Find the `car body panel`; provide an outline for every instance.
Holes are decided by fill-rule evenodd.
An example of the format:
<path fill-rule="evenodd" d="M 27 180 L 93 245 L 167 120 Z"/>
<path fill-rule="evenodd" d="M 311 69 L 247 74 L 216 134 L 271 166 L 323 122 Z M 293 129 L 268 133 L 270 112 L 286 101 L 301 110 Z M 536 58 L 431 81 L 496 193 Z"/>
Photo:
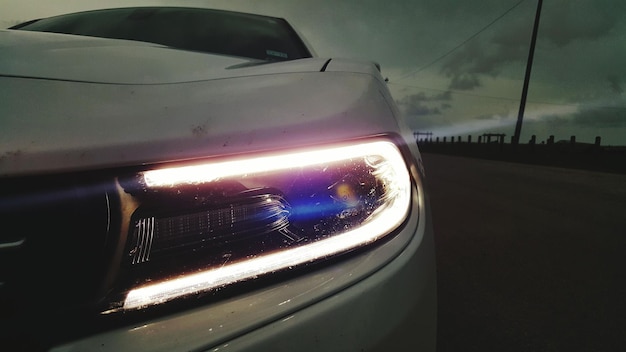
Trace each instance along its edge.
<path fill-rule="evenodd" d="M 281 73 L 320 71 L 327 59 L 315 58 L 276 62 L 267 62 L 253 59 L 192 51 L 180 50 L 156 44 L 127 40 L 102 38 L 53 33 L 12 30 L 0 30 L 0 49 L 4 53 L 0 58 L 0 74 L 22 77 L 97 83 L 140 85 L 168 84 Z"/>
<path fill-rule="evenodd" d="M 6 65 L 0 68 L 2 84 L 0 90 L 3 102 L 0 106 L 4 133 L 0 137 L 0 175 L 13 175 L 34 172 L 51 172 L 169 161 L 208 156 L 236 154 L 252 150 L 268 150 L 336 141 L 398 130 L 396 118 L 381 92 L 380 81 L 367 73 L 318 72 L 322 63 L 329 60 L 302 59 L 300 63 L 275 63 L 262 66 L 266 71 L 244 74 L 240 77 L 211 79 L 189 82 L 158 84 L 110 84 L 5 76 L 11 67 Z M 58 129 L 59 125 L 71 127 L 73 132 L 69 135 L 66 129 Z M 285 72 L 277 73 L 271 70 L 280 71 L 282 66 L 286 66 Z M 50 43 L 41 50 L 50 51 Z M 35 72 L 23 76 L 36 77 Z M 311 125 L 317 130 L 312 134 Z"/>

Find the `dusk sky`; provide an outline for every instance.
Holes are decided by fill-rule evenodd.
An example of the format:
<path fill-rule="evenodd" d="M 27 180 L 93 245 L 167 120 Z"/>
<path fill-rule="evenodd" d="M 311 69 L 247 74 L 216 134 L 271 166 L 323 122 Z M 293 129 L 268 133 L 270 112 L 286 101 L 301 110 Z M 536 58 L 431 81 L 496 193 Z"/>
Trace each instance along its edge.
<path fill-rule="evenodd" d="M 421 132 L 431 132 L 436 136 L 476 136 L 486 132 L 505 133 L 507 140 L 514 134 L 532 30 L 537 4 L 537 0 L 408 0 L 388 1 L 356 0 L 338 1 L 322 0 L 190 1 L 173 2 L 178 5 L 207 7 L 257 13 L 285 18 L 305 36 L 321 57 L 343 57 L 377 61 L 382 67 L 383 75 L 389 78 L 389 87 L 411 128 Z M 520 142 L 525 143 L 534 133 L 539 143 L 554 134 L 555 140 L 568 139 L 575 134 L 578 141 L 593 143 L 596 136 L 601 136 L 604 145 L 626 145 L 626 15 L 626 2 L 617 0 L 544 0 Z M 0 0 L 0 27 L 5 28 L 21 21 L 76 11 L 108 7 L 174 3 L 166 1 L 131 0 L 125 1 L 60 0 L 56 1 L 15 0 Z"/>

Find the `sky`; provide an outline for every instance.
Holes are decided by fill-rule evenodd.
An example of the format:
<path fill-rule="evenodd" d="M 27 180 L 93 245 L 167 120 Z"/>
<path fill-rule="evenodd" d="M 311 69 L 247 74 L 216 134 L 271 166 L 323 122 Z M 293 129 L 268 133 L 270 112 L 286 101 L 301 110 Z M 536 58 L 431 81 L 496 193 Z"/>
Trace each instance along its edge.
<path fill-rule="evenodd" d="M 301 32 L 321 57 L 337 57 L 376 61 L 381 65 L 383 75 L 389 79 L 388 86 L 409 126 L 416 132 L 429 132 L 436 136 L 478 136 L 484 133 L 505 133 L 508 142 L 514 134 L 528 59 L 533 26 L 538 5 L 537 0 L 377 0 L 231 0 L 213 1 L 189 0 L 176 2 L 155 0 L 0 0 L 0 27 L 5 28 L 22 21 L 76 11 L 108 7 L 160 4 L 209 7 L 283 17 Z M 527 100 L 524 111 L 520 142 L 525 144 L 534 134 L 540 143 L 553 134 L 555 140 L 568 140 L 574 135 L 579 142 L 593 143 L 596 136 L 601 136 L 603 145 L 626 145 L 626 15 L 626 2 L 619 0 L 543 0 Z"/>

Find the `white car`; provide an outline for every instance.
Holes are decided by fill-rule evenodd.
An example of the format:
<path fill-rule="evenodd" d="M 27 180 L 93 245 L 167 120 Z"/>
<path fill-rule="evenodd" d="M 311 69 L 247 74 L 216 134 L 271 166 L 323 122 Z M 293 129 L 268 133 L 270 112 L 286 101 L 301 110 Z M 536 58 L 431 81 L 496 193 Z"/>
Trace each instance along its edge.
<path fill-rule="evenodd" d="M 105 351 L 383 351 L 398 350 L 435 351 L 436 334 L 436 281 L 434 240 L 421 157 L 410 131 L 406 130 L 377 64 L 317 56 L 284 19 L 216 10 L 178 7 L 142 7 L 89 11 L 31 21 L 0 32 L 0 350 Z"/>

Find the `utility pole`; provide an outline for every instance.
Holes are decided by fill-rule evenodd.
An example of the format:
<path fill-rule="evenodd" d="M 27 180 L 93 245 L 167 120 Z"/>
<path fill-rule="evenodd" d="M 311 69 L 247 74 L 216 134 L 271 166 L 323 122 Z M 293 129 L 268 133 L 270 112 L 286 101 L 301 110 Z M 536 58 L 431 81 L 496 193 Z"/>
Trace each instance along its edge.
<path fill-rule="evenodd" d="M 534 54 L 537 35 L 542 5 L 542 0 L 538 0 L 537 7 L 533 29 L 531 40 L 524 81 L 518 116 L 515 131 L 513 138 L 513 142 L 514 146 L 518 145 L 519 143 L 522 125 L 528 90 Z"/>

